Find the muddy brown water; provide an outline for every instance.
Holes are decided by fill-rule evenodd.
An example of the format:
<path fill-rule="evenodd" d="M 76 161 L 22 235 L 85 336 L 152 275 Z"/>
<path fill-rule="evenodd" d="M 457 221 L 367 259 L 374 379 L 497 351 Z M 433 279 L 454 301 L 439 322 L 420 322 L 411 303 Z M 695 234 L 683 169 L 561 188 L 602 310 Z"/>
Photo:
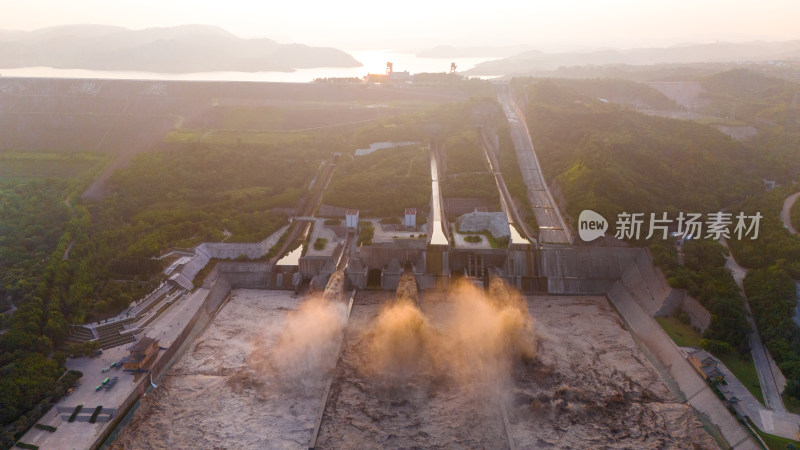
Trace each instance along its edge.
<path fill-rule="evenodd" d="M 509 360 L 497 357 L 493 349 L 525 334 L 491 334 L 495 323 L 514 329 L 518 316 L 504 312 L 493 314 L 481 304 L 460 304 L 452 294 L 422 293 L 418 311 L 404 307 L 393 318 L 413 326 L 387 327 L 395 334 L 380 335 L 378 323 L 396 324 L 382 315 L 395 296 L 392 292 L 359 292 L 344 332 L 344 344 L 338 357 L 321 352 L 283 365 L 269 363 L 280 350 L 299 348 L 315 340 L 299 338 L 316 332 L 301 327 L 290 345 L 285 342 L 286 326 L 296 316 L 300 300 L 281 292 L 238 290 L 153 394 L 149 394 L 114 444 L 118 448 L 306 448 L 317 420 L 326 382 L 332 377 L 330 393 L 320 427 L 317 448 L 509 448 L 509 436 L 516 448 L 716 448 L 714 441 L 705 433 L 689 407 L 677 401 L 624 328 L 619 317 L 604 297 L 528 297 L 524 299 L 533 326 L 534 353 Z M 329 312 L 313 310 L 314 324 L 331 323 Z M 315 324 L 329 342 L 336 329 Z M 501 405 L 508 411 L 508 429 L 504 426 Z M 280 370 L 300 370 L 293 376 L 281 376 Z M 480 335 L 472 341 L 462 333 Z"/>

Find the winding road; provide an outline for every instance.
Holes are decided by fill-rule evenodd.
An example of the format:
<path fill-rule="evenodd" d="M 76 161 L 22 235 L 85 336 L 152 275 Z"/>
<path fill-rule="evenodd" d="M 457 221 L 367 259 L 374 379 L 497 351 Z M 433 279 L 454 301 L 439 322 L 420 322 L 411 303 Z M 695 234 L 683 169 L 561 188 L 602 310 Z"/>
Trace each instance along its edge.
<path fill-rule="evenodd" d="M 779 380 L 783 375 L 775 372 L 779 370 L 773 364 L 766 348 L 760 338 L 750 307 L 743 290 L 743 280 L 747 273 L 747 269 L 744 268 L 737 263 L 729 249 L 729 253 L 726 259 L 725 267 L 730 270 L 745 300 L 746 319 L 753 330 L 749 335 L 751 350 L 765 403 L 766 409 L 777 411 L 786 411 L 780 393 L 781 389 Z M 720 242 L 728 249 L 727 242 L 723 241 Z"/>
<path fill-rule="evenodd" d="M 796 192 L 785 199 L 782 209 L 781 213 L 781 217 L 785 228 L 787 228 L 792 234 L 799 235 L 798 231 L 794 226 L 791 221 L 791 210 L 798 197 L 800 197 L 800 192 Z"/>
<path fill-rule="evenodd" d="M 745 400 L 740 404 L 762 431 L 788 438 L 796 439 L 800 428 L 800 415 L 788 412 L 784 405 L 780 394 L 781 388 L 785 383 L 785 379 L 760 338 L 749 305 L 745 297 L 746 318 L 753 330 L 749 336 L 752 354 L 765 404 L 765 408 L 754 398 L 750 401 Z M 737 284 L 742 288 L 742 282 L 748 271 L 738 264 L 730 253 L 726 258 L 725 267 L 730 270 Z M 723 239 L 722 244 L 727 247 L 727 243 Z M 750 393 L 746 392 L 745 396 Z"/>
<path fill-rule="evenodd" d="M 800 234 L 791 221 L 791 211 L 794 204 L 800 196 L 800 192 L 796 192 L 785 199 L 781 213 L 781 217 L 785 228 L 787 228 L 792 234 L 800 236 Z M 798 303 L 796 307 L 794 320 L 800 327 L 800 281 L 795 280 L 796 286 Z"/>

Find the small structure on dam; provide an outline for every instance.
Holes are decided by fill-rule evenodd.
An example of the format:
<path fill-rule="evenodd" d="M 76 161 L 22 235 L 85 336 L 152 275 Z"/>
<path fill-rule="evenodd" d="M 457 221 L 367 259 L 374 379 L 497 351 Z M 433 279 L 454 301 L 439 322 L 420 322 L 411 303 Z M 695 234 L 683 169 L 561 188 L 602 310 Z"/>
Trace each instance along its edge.
<path fill-rule="evenodd" d="M 154 359 L 158 352 L 158 341 L 147 336 L 143 336 L 129 349 L 130 355 L 122 361 L 124 370 L 129 371 L 139 371 L 143 369 Z"/>

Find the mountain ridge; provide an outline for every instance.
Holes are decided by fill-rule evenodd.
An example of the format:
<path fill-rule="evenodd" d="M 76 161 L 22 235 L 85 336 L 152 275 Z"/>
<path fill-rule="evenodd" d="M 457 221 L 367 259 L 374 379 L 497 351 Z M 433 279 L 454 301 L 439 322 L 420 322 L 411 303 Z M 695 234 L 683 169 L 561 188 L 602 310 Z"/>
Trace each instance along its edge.
<path fill-rule="evenodd" d="M 619 49 L 606 49 L 553 53 L 548 53 L 536 50 L 527 51 L 509 57 L 483 62 L 467 72 L 471 75 L 506 75 L 517 74 L 539 70 L 548 70 L 566 66 L 607 65 L 617 64 L 640 65 L 663 64 L 683 64 L 711 62 L 763 61 L 778 60 L 800 60 L 800 40 L 774 42 L 756 41 L 738 43 L 722 42 L 702 44 L 684 44 L 666 47 Z"/>
<path fill-rule="evenodd" d="M 217 71 L 240 71 L 245 72 L 274 71 L 289 72 L 299 69 L 323 67 L 358 67 L 363 65 L 345 52 L 331 47 L 313 47 L 301 44 L 282 44 L 267 38 L 243 39 L 219 27 L 208 25 L 186 25 L 136 30 L 106 25 L 79 24 L 45 28 L 31 31 L 0 30 L 0 68 L 11 68 L 44 66 L 62 69 L 123 70 L 168 73 L 183 73 Z"/>

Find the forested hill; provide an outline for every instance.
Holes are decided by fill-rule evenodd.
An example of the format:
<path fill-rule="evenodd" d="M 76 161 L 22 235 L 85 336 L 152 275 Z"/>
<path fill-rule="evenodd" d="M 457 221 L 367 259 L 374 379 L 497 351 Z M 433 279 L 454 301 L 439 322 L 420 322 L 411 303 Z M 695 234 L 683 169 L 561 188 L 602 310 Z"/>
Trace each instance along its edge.
<path fill-rule="evenodd" d="M 789 406 L 800 403 L 800 329 L 790 320 L 797 299 L 792 277 L 800 273 L 797 238 L 785 231 L 777 215 L 785 197 L 797 189 L 790 183 L 798 174 L 797 146 L 800 124 L 794 114 L 796 85 L 745 71 L 731 71 L 706 77 L 701 83 L 711 110 L 694 112 L 699 119 L 712 124 L 724 120 L 756 127 L 759 135 L 745 142 L 734 140 L 708 124 L 648 116 L 610 101 L 633 106 L 639 101 L 669 106 L 642 84 L 627 90 L 617 89 L 629 82 L 586 80 L 515 80 L 515 93 L 526 102 L 527 122 L 547 180 L 560 195 L 573 227 L 581 210 L 594 209 L 610 221 L 608 235 L 615 235 L 616 219 L 621 212 L 643 213 L 647 224 L 651 213 L 666 213 L 674 222 L 679 212 L 707 214 L 725 209 L 730 213 L 763 214 L 758 239 L 729 239 L 730 249 L 738 262 L 751 269 L 743 284 L 762 337 L 789 382 L 785 401 Z M 646 242 L 645 226 L 637 244 L 647 243 L 672 287 L 685 289 L 711 313 L 711 324 L 697 343 L 720 357 L 742 361 L 737 376 L 748 376 L 743 367 L 751 364 L 748 339 L 750 327 L 745 319 L 744 300 L 725 263 L 725 249 L 713 239 L 690 240 L 682 244 L 680 258 L 674 241 L 656 237 Z M 777 180 L 784 186 L 765 192 L 763 179 Z M 624 101 L 610 96 L 616 92 Z"/>
<path fill-rule="evenodd" d="M 745 124 L 755 127 L 759 133 L 747 143 L 758 150 L 761 157 L 753 163 L 760 166 L 768 174 L 767 178 L 784 184 L 800 178 L 800 157 L 797 150 L 800 146 L 800 84 L 766 76 L 746 69 L 735 69 L 706 77 L 701 83 L 705 91 L 704 96 L 710 100 L 703 112 L 710 115 L 717 115 L 725 118 L 731 123 Z"/>
<path fill-rule="evenodd" d="M 751 164 L 758 156 L 756 150 L 723 134 L 714 128 L 696 123 L 649 116 L 578 92 L 550 81 L 538 81 L 528 86 L 517 86 L 517 93 L 523 93 L 527 100 L 527 117 L 536 150 L 548 181 L 559 187 L 566 202 L 566 212 L 575 219 L 582 209 L 592 209 L 607 217 L 614 217 L 621 212 L 669 212 L 673 218 L 678 211 L 706 213 L 716 211 L 761 189 L 761 175 Z"/>
<path fill-rule="evenodd" d="M 334 48 L 311 47 L 299 44 L 281 44 L 269 39 L 241 39 L 218 27 L 198 25 L 130 30 L 125 28 L 91 25 L 72 25 L 25 32 L 0 32 L 0 67 L 8 68 L 42 66 L 66 69 L 117 70 L 147 71 L 165 73 L 181 73 L 215 71 L 291 71 L 301 68 L 328 67 L 357 67 L 362 65 L 350 55 Z"/>

